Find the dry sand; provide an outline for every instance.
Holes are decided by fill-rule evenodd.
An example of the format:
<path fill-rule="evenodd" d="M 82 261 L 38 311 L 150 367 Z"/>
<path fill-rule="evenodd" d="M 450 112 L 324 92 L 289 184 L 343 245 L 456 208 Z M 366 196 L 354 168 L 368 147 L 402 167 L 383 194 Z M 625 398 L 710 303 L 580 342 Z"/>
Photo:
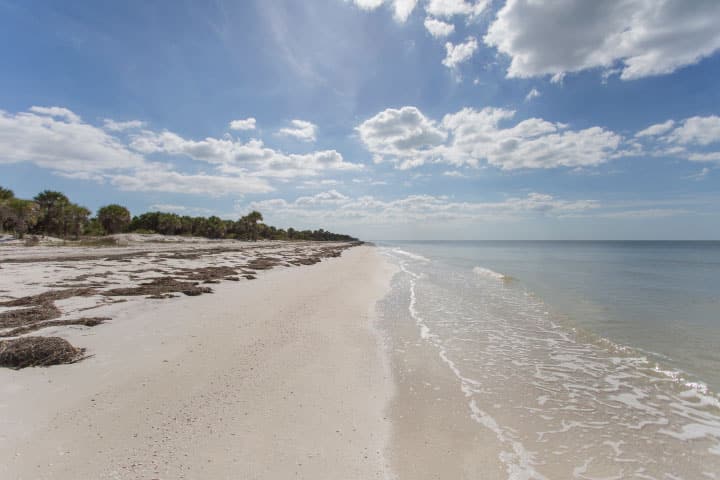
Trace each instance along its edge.
<path fill-rule="evenodd" d="M 79 479 L 274 478 L 350 479 L 392 478 L 384 452 L 391 430 L 386 413 L 394 391 L 390 370 L 374 327 L 375 303 L 385 294 L 394 270 L 370 247 L 357 247 L 310 267 L 276 269 L 258 274 L 258 281 L 223 282 L 213 286 L 214 294 L 158 300 L 136 297 L 125 303 L 108 303 L 101 297 L 73 298 L 56 302 L 67 316 L 93 302 L 100 305 L 90 312 L 113 319 L 96 327 L 49 327 L 38 332 L 43 335 L 59 335 L 93 356 L 75 364 L 18 370 L 0 369 L 0 479 Z M 22 295 L 40 293 L 69 267 L 66 261 L 37 264 L 2 264 L 4 296 L 18 297 L 18 286 L 7 278 L 22 278 L 22 272 L 34 271 L 38 282 L 26 281 Z M 81 273 L 112 272 L 89 281 L 121 283 L 119 269 L 142 271 L 143 256 L 121 266 L 89 254 Z M 199 259 L 165 259 L 161 267 L 178 261 L 183 265 Z"/>

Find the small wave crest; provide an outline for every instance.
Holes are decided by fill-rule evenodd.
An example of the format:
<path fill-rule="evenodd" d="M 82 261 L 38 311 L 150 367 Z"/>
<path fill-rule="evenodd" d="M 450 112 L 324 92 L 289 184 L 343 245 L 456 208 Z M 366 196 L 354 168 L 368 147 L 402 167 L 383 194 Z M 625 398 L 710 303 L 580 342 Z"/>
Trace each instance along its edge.
<path fill-rule="evenodd" d="M 425 262 L 430 262 L 430 260 L 420 255 L 413 253 L 397 248 L 396 248 L 392 250 L 392 252 L 406 257 L 415 260 Z"/>
<path fill-rule="evenodd" d="M 490 278 L 498 280 L 510 280 L 511 277 L 480 266 L 475 266 L 472 271 L 476 274 L 483 277 Z"/>

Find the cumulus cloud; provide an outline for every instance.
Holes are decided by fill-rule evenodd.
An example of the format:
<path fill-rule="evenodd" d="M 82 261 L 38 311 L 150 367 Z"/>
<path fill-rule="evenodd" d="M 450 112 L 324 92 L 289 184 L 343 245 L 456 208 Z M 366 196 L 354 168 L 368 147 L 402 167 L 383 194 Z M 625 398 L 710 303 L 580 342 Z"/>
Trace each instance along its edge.
<path fill-rule="evenodd" d="M 392 6 L 394 13 L 394 17 L 397 22 L 401 23 L 405 23 L 417 5 L 417 0 L 352 0 L 355 5 L 364 10 L 374 10 L 386 3 L 390 4 Z"/>
<path fill-rule="evenodd" d="M 457 15 L 468 16 L 476 16 L 483 12 L 489 4 L 489 0 L 476 0 L 475 2 L 464 0 L 430 0 L 425 10 L 431 15 L 438 17 L 442 17 L 449 18 Z"/>
<path fill-rule="evenodd" d="M 417 4 L 417 0 L 394 0 L 393 4 L 394 10 L 394 17 L 398 22 L 403 23 L 407 20 L 415 8 Z"/>
<path fill-rule="evenodd" d="M 209 137 L 202 140 L 186 139 L 172 132 L 160 132 L 144 131 L 140 134 L 132 137 L 131 145 L 133 149 L 146 154 L 157 153 L 186 156 L 196 160 L 216 165 L 223 173 L 234 174 L 244 174 L 250 172 L 253 176 L 264 177 L 291 178 L 297 176 L 310 176 L 317 175 L 324 171 L 335 170 L 355 171 L 363 168 L 361 164 L 346 162 L 340 153 L 334 150 L 318 151 L 305 154 L 288 154 L 265 146 L 262 140 L 256 139 L 244 142 L 228 138 L 217 138 Z"/>
<path fill-rule="evenodd" d="M 111 119 L 104 119 L 104 128 L 109 131 L 115 132 L 119 132 L 128 130 L 141 128 L 144 126 L 144 122 L 137 120 L 118 122 Z"/>
<path fill-rule="evenodd" d="M 596 68 L 619 72 L 622 79 L 626 80 L 671 73 L 682 67 L 696 63 L 720 49 L 720 30 L 717 25 L 720 14 L 720 2 L 713 1 L 687 2 L 683 0 L 611 0 L 599 2 L 580 0 L 559 0 L 548 2 L 539 2 L 531 0 L 508 0 L 498 13 L 484 38 L 485 43 L 511 58 L 511 62 L 507 72 L 508 77 L 528 77 L 550 75 L 560 78 L 567 73 Z"/>
<path fill-rule="evenodd" d="M 381 6 L 386 0 L 353 0 L 353 3 L 361 9 L 366 10 L 373 10 Z"/>
<path fill-rule="evenodd" d="M 312 196 L 305 196 L 297 198 L 295 202 L 296 205 L 335 205 L 344 203 L 348 201 L 350 198 L 333 189 L 325 192 L 322 192 Z"/>
<path fill-rule="evenodd" d="M 163 165 L 155 164 L 150 164 L 129 174 L 118 174 L 111 176 L 111 183 L 123 191 L 152 191 L 172 193 L 218 196 L 233 194 L 239 195 L 257 193 L 268 193 L 275 189 L 263 179 L 249 176 L 235 176 L 215 175 L 203 173 L 184 173 L 173 170 Z"/>
<path fill-rule="evenodd" d="M 330 171 L 361 171 L 364 165 L 345 161 L 341 154 L 333 149 L 299 154 L 287 153 L 267 147 L 261 140 L 253 139 L 247 142 L 240 142 L 229 137 L 198 140 L 187 139 L 169 131 L 138 130 L 120 138 L 111 135 L 112 130 L 120 132 L 141 126 L 142 121 L 118 122 L 106 119 L 102 127 L 86 123 L 71 110 L 60 107 L 32 107 L 29 111 L 11 114 L 0 110 L 0 164 L 31 163 L 63 177 L 112 184 L 124 190 L 137 191 L 155 191 L 212 195 L 266 193 L 274 189 L 270 180 L 286 182 L 298 177 L 319 177 Z M 169 161 L 175 156 L 182 156 L 201 162 L 181 171 Z M 150 162 L 150 155 L 161 155 L 167 163 Z M 210 172 L 198 171 L 199 165 L 212 167 Z"/>
<path fill-rule="evenodd" d="M 680 121 L 669 120 L 659 124 L 652 125 L 636 133 L 635 137 L 638 141 L 638 148 L 641 152 L 656 156 L 665 156 L 678 157 L 698 162 L 720 162 L 720 151 L 712 151 L 713 146 L 720 143 L 720 117 L 713 115 L 703 117 L 699 116 L 690 117 Z"/>
<path fill-rule="evenodd" d="M 696 144 L 704 146 L 713 143 L 720 142 L 720 117 L 714 115 L 705 117 L 696 116 L 684 120 L 680 126 L 670 133 L 668 140 L 672 142 L 676 142 L 680 144 Z"/>
<path fill-rule="evenodd" d="M 481 110 L 466 108 L 455 113 L 446 115 L 440 123 L 431 120 L 414 107 L 404 107 L 400 109 L 388 109 L 367 120 L 357 127 L 361 140 L 374 156 L 376 162 L 391 161 L 400 169 L 408 169 L 428 163 L 443 163 L 458 166 L 466 165 L 477 167 L 483 162 L 507 170 L 525 168 L 545 168 L 595 166 L 604 163 L 617 154 L 622 138 L 613 132 L 597 127 L 580 130 L 571 130 L 568 125 L 535 118 L 527 119 L 510 126 L 500 125 L 514 118 L 515 111 L 488 107 Z"/>
<path fill-rule="evenodd" d="M 65 119 L 68 123 L 80 123 L 82 118 L 67 108 L 52 106 L 54 107 L 33 106 L 28 110 L 31 112 L 39 115 L 43 115 Z"/>
<path fill-rule="evenodd" d="M 242 119 L 234 120 L 230 122 L 229 127 L 232 130 L 240 131 L 249 130 L 254 130 L 256 127 L 256 118 L 250 117 L 246 119 Z"/>
<path fill-rule="evenodd" d="M 431 17 L 427 17 L 424 22 L 424 25 L 426 29 L 433 37 L 438 38 L 443 38 L 448 36 L 453 33 L 455 29 L 454 25 Z"/>
<path fill-rule="evenodd" d="M 98 127 L 82 122 L 81 118 L 69 109 L 58 107 L 32 107 L 29 112 L 9 113 L 0 110 L 0 164 L 27 162 L 48 169 L 69 173 L 92 173 L 136 167 L 143 164 L 143 157 L 127 148 L 122 142 Z"/>
<path fill-rule="evenodd" d="M 386 157 L 393 157 L 411 162 L 413 153 L 428 152 L 444 143 L 447 137 L 447 132 L 438 127 L 435 122 L 426 117 L 416 107 L 406 106 L 399 109 L 389 108 L 360 124 L 356 129 L 369 151 L 376 155 L 375 159 L 378 163 Z"/>
<path fill-rule="evenodd" d="M 282 128 L 279 132 L 279 134 L 292 137 L 298 140 L 306 142 L 313 142 L 316 140 L 317 126 L 311 122 L 297 119 L 291 121 L 291 127 Z"/>
<path fill-rule="evenodd" d="M 476 39 L 472 37 L 468 37 L 464 43 L 455 44 L 448 42 L 445 44 L 446 50 L 446 56 L 442 63 L 444 65 L 449 68 L 454 68 L 471 58 L 478 48 L 478 43 Z"/>

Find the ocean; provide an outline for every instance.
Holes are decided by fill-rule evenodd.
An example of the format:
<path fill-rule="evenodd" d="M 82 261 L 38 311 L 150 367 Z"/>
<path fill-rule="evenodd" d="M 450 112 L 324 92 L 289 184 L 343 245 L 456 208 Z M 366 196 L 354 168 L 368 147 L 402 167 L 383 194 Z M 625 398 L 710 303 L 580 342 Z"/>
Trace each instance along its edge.
<path fill-rule="evenodd" d="M 500 446 L 497 454 L 511 479 L 609 478 L 720 478 L 720 246 L 720 242 L 519 242 L 378 242 L 382 252 L 400 267 L 384 305 L 385 317 L 414 324 L 419 341 L 427 342 L 465 397 L 468 422 L 493 432 Z"/>

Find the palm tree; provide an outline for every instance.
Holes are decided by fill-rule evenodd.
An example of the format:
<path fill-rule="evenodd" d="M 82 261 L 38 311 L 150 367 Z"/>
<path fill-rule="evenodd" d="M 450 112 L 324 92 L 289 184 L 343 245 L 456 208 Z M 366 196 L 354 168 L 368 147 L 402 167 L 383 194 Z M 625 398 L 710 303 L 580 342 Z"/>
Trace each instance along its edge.
<path fill-rule="evenodd" d="M 108 234 L 112 234 L 119 233 L 126 230 L 130 223 L 131 217 L 129 210 L 125 207 L 117 204 L 112 204 L 99 208 L 97 216 L 98 220 Z"/>
<path fill-rule="evenodd" d="M 258 238 L 258 222 L 263 222 L 263 217 L 261 213 L 255 210 L 253 210 L 247 215 L 241 218 L 240 221 L 245 226 L 250 238 L 255 242 Z"/>
<path fill-rule="evenodd" d="M 218 216 L 212 216 L 207 219 L 206 229 L 207 227 L 207 233 L 206 235 L 210 238 L 223 238 L 225 235 L 225 223 Z"/>
<path fill-rule="evenodd" d="M 65 226 L 65 210 L 70 204 L 69 198 L 62 193 L 57 191 L 45 190 L 36 196 L 34 199 L 38 206 L 39 210 L 39 217 L 35 229 L 38 233 L 42 233 L 48 235 L 60 235 L 64 234 Z"/>
<path fill-rule="evenodd" d="M 39 205 L 34 201 L 12 198 L 2 203 L 3 214 L 2 212 L 4 226 L 10 228 L 15 231 L 19 238 L 23 238 L 24 234 L 28 232 L 37 222 L 39 217 Z"/>
<path fill-rule="evenodd" d="M 88 218 L 91 212 L 87 208 L 74 204 L 70 204 L 66 210 L 66 232 L 77 238 L 82 234 L 89 221 Z"/>

